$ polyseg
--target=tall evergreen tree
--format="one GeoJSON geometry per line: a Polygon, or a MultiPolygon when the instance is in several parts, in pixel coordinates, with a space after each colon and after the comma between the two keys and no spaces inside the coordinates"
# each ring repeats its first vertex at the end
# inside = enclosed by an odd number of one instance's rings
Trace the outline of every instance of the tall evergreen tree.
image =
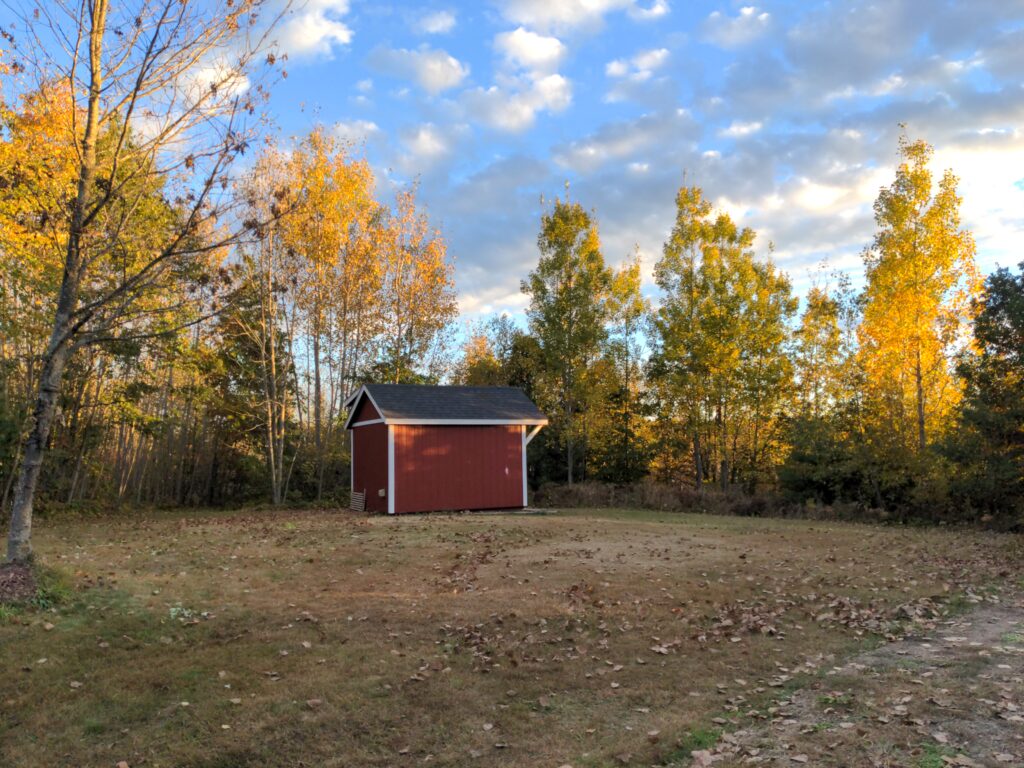
{"type": "Polygon", "coordinates": [[[986,281],[984,293],[977,303],[977,315],[974,321],[974,336],[978,354],[966,356],[959,369],[967,385],[959,427],[948,454],[958,465],[956,489],[972,507],[989,512],[1017,525],[1024,525],[1024,361],[1024,261],[1016,275],[1004,268],[990,275],[986,281]]]}

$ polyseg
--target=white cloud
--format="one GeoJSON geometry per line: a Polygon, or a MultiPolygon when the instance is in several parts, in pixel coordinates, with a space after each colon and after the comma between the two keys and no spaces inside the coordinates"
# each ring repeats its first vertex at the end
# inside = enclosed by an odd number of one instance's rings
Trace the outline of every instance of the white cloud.
{"type": "Polygon", "coordinates": [[[422,34],[429,34],[433,35],[442,34],[447,34],[455,28],[457,21],[455,14],[449,11],[443,10],[426,13],[420,17],[415,24],[415,29],[422,34]]]}
{"type": "Polygon", "coordinates": [[[558,165],[581,173],[592,172],[605,165],[619,161],[632,161],[633,170],[650,168],[650,155],[663,152],[666,141],[685,146],[687,139],[695,138],[698,134],[697,126],[689,112],[680,108],[667,113],[646,115],[631,121],[608,124],[592,135],[583,139],[571,142],[556,149],[554,159],[558,165]]]}
{"type": "Polygon", "coordinates": [[[615,78],[628,77],[636,82],[641,82],[649,79],[655,70],[659,69],[668,61],[670,54],[667,49],[661,48],[639,52],[630,59],[619,59],[609,62],[605,68],[606,75],[615,78]]]}
{"type": "Polygon", "coordinates": [[[610,62],[606,65],[605,71],[607,76],[616,78],[623,77],[629,72],[629,64],[624,60],[618,59],[610,62]]]}
{"type": "Polygon", "coordinates": [[[424,46],[416,50],[377,48],[370,54],[369,63],[378,70],[394,76],[412,80],[430,94],[435,95],[458,85],[469,75],[469,67],[456,59],[445,51],[424,46]]]}
{"type": "Polygon", "coordinates": [[[937,148],[931,167],[937,180],[944,169],[951,168],[959,178],[958,190],[963,199],[962,214],[964,225],[972,230],[978,245],[982,270],[991,270],[998,262],[1002,266],[1012,266],[1021,260],[1020,238],[1024,223],[1024,132],[1017,130],[1002,132],[981,129],[976,133],[984,139],[978,146],[967,144],[937,148]]]}
{"type": "Polygon", "coordinates": [[[341,19],[349,12],[349,0],[310,0],[288,12],[279,29],[276,42],[282,51],[292,57],[303,56],[329,56],[335,46],[346,46],[352,41],[352,31],[341,19]]]}
{"type": "Polygon", "coordinates": [[[558,38],[537,34],[521,26],[514,30],[498,34],[495,38],[495,47],[510,63],[526,69],[546,72],[556,70],[566,53],[566,48],[558,38]]]}
{"type": "Polygon", "coordinates": [[[483,123],[499,130],[516,133],[531,127],[540,111],[558,112],[568,108],[572,99],[572,89],[570,81],[558,74],[550,74],[520,83],[518,88],[510,90],[493,86],[487,89],[478,88],[468,91],[464,96],[464,102],[470,114],[483,123]]]}
{"type": "Polygon", "coordinates": [[[647,6],[642,6],[635,3],[629,10],[629,14],[634,18],[641,20],[652,20],[660,18],[668,14],[670,10],[669,3],[665,0],[654,0],[647,6]]]}
{"type": "Polygon", "coordinates": [[[652,71],[659,68],[665,64],[669,57],[669,50],[662,48],[645,51],[640,53],[633,58],[633,64],[636,69],[643,72],[652,71]]]}
{"type": "Polygon", "coordinates": [[[333,128],[334,133],[340,140],[356,143],[368,140],[381,133],[378,125],[372,121],[360,120],[353,120],[351,121],[341,121],[335,124],[333,128]]]}
{"type": "Polygon", "coordinates": [[[770,27],[771,17],[769,13],[760,10],[753,6],[742,7],[738,16],[730,17],[718,11],[712,12],[706,21],[704,27],[705,38],[723,48],[733,48],[742,46],[752,42],[762,36],[770,27]]]}
{"type": "Polygon", "coordinates": [[[620,81],[606,96],[606,101],[612,102],[625,100],[636,94],[643,84],[651,80],[655,72],[663,67],[668,61],[670,57],[669,51],[663,47],[639,52],[629,59],[618,59],[608,62],[605,67],[605,74],[610,78],[620,81]]]}
{"type": "Polygon", "coordinates": [[[720,132],[720,136],[732,138],[739,138],[751,135],[760,131],[764,125],[758,121],[745,122],[741,121],[734,121],[726,128],[720,132]]]}
{"type": "Polygon", "coordinates": [[[434,124],[427,123],[405,133],[402,139],[403,143],[412,155],[423,160],[432,161],[449,153],[451,148],[448,140],[434,124]]]}
{"type": "Polygon", "coordinates": [[[615,11],[627,11],[631,17],[639,20],[654,19],[664,16],[669,9],[667,0],[652,0],[645,2],[638,0],[505,0],[499,4],[501,13],[513,22],[544,30],[557,29],[592,28],[600,26],[606,14],[615,11]]]}

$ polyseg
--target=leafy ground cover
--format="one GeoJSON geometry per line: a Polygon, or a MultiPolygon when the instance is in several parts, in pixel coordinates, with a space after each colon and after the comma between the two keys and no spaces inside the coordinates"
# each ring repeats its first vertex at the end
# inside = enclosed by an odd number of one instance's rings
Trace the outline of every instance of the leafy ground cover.
{"type": "MultiPolygon", "coordinates": [[[[880,664],[869,691],[856,685],[845,666],[902,638],[941,633],[976,610],[997,607],[1015,620],[1024,547],[1020,537],[971,531],[684,515],[631,510],[579,510],[549,515],[439,515],[391,518],[304,511],[151,515],[40,527],[36,547],[46,565],[40,595],[29,605],[0,607],[0,762],[6,765],[187,766],[594,766],[769,762],[845,765],[929,765],[928,760],[1020,761],[1022,751],[1002,741],[991,750],[963,751],[954,726],[926,718],[959,717],[953,705],[917,713],[911,673],[880,664]],[[793,737],[775,734],[795,702],[825,713],[793,737]],[[843,753],[846,733],[884,741],[884,750],[843,753]]],[[[1019,705],[1020,654],[972,655],[943,673],[939,701],[1003,701],[1003,714],[1019,705]]],[[[1018,624],[1002,628],[999,647],[1014,648],[1018,624]]]]}

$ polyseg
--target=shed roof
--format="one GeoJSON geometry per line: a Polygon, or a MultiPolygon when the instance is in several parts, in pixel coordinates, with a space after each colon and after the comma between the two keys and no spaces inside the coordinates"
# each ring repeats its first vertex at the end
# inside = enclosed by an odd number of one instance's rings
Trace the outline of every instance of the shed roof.
{"type": "Polygon", "coordinates": [[[443,386],[376,384],[366,384],[345,402],[350,411],[349,422],[361,397],[367,396],[387,424],[547,424],[547,418],[520,388],[512,387],[484,386],[443,386]]]}

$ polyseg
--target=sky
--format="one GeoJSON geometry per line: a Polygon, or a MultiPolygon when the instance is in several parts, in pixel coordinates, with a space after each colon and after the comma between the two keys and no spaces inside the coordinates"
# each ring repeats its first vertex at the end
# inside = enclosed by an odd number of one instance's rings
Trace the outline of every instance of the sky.
{"type": "Polygon", "coordinates": [[[716,205],[758,233],[755,249],[787,270],[798,293],[821,279],[822,266],[861,277],[861,253],[874,234],[872,206],[880,187],[892,181],[901,122],[910,136],[934,144],[936,177],[947,166],[960,176],[964,223],[975,233],[981,270],[1018,264],[1024,251],[1024,0],[935,0],[704,2],[697,0],[470,0],[464,1],[296,0],[276,33],[289,76],[274,86],[270,107],[285,143],[320,123],[353,142],[375,167],[382,200],[398,187],[419,181],[419,201],[448,238],[462,314],[469,321],[505,311],[521,319],[527,300],[518,286],[538,259],[536,240],[541,213],[554,197],[568,194],[597,215],[606,260],[614,266],[639,247],[649,294],[654,295],[652,270],[674,221],[676,190],[684,183],[699,185],[716,205]]]}

